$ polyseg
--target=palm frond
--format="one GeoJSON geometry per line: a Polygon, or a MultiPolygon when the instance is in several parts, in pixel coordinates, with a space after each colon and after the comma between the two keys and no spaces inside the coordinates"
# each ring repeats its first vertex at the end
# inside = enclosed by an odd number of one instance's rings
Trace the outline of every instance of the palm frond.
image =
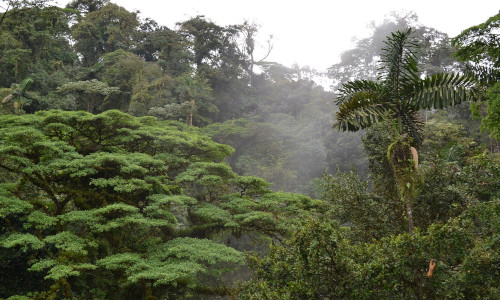
{"type": "Polygon", "coordinates": [[[496,82],[500,81],[500,69],[498,68],[486,66],[479,65],[467,64],[465,67],[465,75],[475,78],[477,81],[487,85],[493,84],[496,82]]]}
{"type": "Polygon", "coordinates": [[[339,106],[339,110],[336,114],[336,118],[337,122],[332,126],[340,130],[347,131],[357,131],[371,126],[375,123],[380,121],[385,118],[386,113],[390,108],[389,104],[385,103],[381,103],[373,100],[369,94],[361,92],[344,102],[339,106]]]}
{"type": "Polygon", "coordinates": [[[400,89],[405,87],[400,84],[407,82],[413,82],[418,80],[418,68],[416,58],[416,53],[419,48],[418,44],[411,38],[412,31],[410,27],[407,30],[395,32],[383,42],[387,45],[382,50],[381,60],[382,66],[380,69],[381,73],[381,78],[386,84],[387,88],[399,99],[400,89]]]}
{"type": "Polygon", "coordinates": [[[22,98],[26,98],[32,100],[36,99],[35,98],[32,94],[28,92],[28,90],[34,82],[31,78],[27,77],[18,84],[13,84],[11,88],[11,93],[2,99],[1,103],[6,103],[13,100],[16,101],[22,98]]]}
{"type": "Polygon", "coordinates": [[[370,99],[376,101],[381,95],[383,90],[382,85],[376,82],[367,80],[354,80],[356,81],[351,81],[344,84],[342,86],[339,90],[336,98],[335,103],[339,106],[343,103],[355,97],[359,97],[359,95],[363,95],[363,98],[370,99]]]}
{"type": "Polygon", "coordinates": [[[450,73],[450,74],[439,73],[426,78],[418,83],[415,87],[415,93],[411,100],[414,106],[418,109],[424,109],[437,108],[441,109],[459,104],[464,101],[476,101],[480,99],[479,93],[475,88],[475,82],[472,78],[463,75],[450,73]]]}
{"type": "Polygon", "coordinates": [[[28,90],[33,83],[34,81],[30,78],[28,77],[26,78],[20,82],[18,88],[23,92],[28,90]]]}

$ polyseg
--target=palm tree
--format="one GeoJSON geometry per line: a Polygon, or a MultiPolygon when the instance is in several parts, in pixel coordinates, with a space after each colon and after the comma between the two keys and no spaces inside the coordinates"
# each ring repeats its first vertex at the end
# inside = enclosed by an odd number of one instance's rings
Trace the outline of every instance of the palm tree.
{"type": "MultiPolygon", "coordinates": [[[[189,73],[179,77],[178,82],[179,84],[176,90],[179,95],[180,104],[188,103],[186,121],[189,126],[193,126],[193,114],[196,110],[195,105],[195,101],[211,99],[211,89],[209,85],[207,80],[202,78],[193,78],[189,73]]],[[[210,107],[209,103],[197,103],[203,105],[210,107]]]]}
{"type": "Polygon", "coordinates": [[[399,137],[388,149],[388,156],[389,162],[393,168],[400,196],[405,203],[410,235],[413,235],[413,224],[411,204],[412,197],[411,193],[414,183],[415,166],[411,159],[416,160],[417,149],[422,140],[421,131],[423,124],[418,116],[418,110],[434,108],[440,109],[459,104],[464,101],[472,101],[477,99],[479,94],[474,87],[474,81],[469,77],[458,74],[437,74],[422,79],[419,74],[416,58],[417,44],[411,37],[412,29],[394,32],[387,39],[385,48],[382,49],[381,64],[378,81],[356,80],[345,83],[340,89],[335,102],[340,107],[336,115],[337,122],[333,126],[344,131],[356,131],[370,127],[380,121],[388,119],[394,120],[399,137]]]}
{"type": "Polygon", "coordinates": [[[13,84],[11,88],[11,93],[4,98],[3,98],[1,104],[13,101],[13,106],[16,114],[21,113],[24,100],[37,101],[36,97],[28,91],[33,83],[32,78],[26,78],[18,84],[13,84]]]}

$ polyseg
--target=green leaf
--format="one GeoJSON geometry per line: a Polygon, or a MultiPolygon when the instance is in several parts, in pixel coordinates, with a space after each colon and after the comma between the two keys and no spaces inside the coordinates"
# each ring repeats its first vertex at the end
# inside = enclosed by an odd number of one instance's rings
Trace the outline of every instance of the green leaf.
{"type": "Polygon", "coordinates": [[[72,255],[84,256],[88,254],[88,249],[98,247],[96,242],[81,238],[76,235],[68,231],[64,231],[59,233],[45,237],[44,242],[48,244],[52,244],[58,249],[72,255]]]}
{"type": "Polygon", "coordinates": [[[33,250],[37,250],[43,248],[45,244],[39,238],[34,235],[26,233],[25,234],[19,233],[13,233],[4,238],[0,239],[0,246],[6,248],[11,248],[20,246],[23,251],[26,252],[30,249],[33,250]]]}

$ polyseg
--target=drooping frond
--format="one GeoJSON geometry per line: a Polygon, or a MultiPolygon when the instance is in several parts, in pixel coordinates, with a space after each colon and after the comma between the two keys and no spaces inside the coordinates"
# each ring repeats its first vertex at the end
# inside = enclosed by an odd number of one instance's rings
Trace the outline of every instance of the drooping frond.
{"type": "Polygon", "coordinates": [[[439,73],[426,78],[417,83],[414,95],[411,101],[417,109],[424,109],[437,108],[441,109],[459,104],[464,101],[476,101],[480,99],[479,93],[474,89],[475,83],[470,77],[452,73],[448,74],[439,73]]]}
{"type": "Polygon", "coordinates": [[[348,101],[344,101],[339,107],[339,110],[336,114],[336,118],[337,122],[333,126],[344,131],[357,131],[371,126],[375,123],[381,121],[390,107],[388,104],[375,101],[374,102],[371,94],[366,92],[359,92],[351,97],[348,101]]]}
{"type": "Polygon", "coordinates": [[[489,85],[494,83],[500,81],[500,69],[498,68],[479,65],[467,64],[465,68],[465,75],[472,77],[483,84],[489,85]]]}
{"type": "Polygon", "coordinates": [[[339,107],[343,103],[355,97],[358,97],[363,94],[363,98],[368,99],[375,101],[379,98],[382,92],[382,85],[376,82],[367,80],[356,80],[345,83],[339,90],[335,102],[339,107]]]}

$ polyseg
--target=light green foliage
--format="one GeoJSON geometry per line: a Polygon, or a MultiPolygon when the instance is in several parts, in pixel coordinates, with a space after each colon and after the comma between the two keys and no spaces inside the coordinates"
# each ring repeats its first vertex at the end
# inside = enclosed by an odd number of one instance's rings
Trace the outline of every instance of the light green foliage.
{"type": "Polygon", "coordinates": [[[32,227],[40,230],[44,230],[49,228],[55,225],[58,220],[56,217],[53,217],[48,215],[43,212],[35,210],[30,213],[27,217],[27,223],[24,225],[27,227],[32,227]]]}
{"type": "Polygon", "coordinates": [[[95,79],[88,81],[84,81],[72,82],[65,84],[59,88],[58,87],[58,92],[64,94],[69,94],[73,95],[76,99],[77,107],[81,110],[85,110],[89,112],[97,113],[102,111],[101,107],[107,99],[110,94],[117,93],[120,91],[118,87],[109,87],[108,84],[99,81],[95,79]]]}
{"type": "MultiPolygon", "coordinates": [[[[37,299],[175,299],[230,295],[227,285],[245,277],[245,267],[228,274],[243,263],[240,249],[263,253],[268,242],[279,243],[269,258],[251,260],[262,269],[247,288],[253,298],[296,299],[338,298],[381,299],[415,298],[421,285],[426,299],[498,298],[498,243],[493,229],[498,227],[497,205],[500,190],[498,161],[465,134],[475,130],[468,120],[457,125],[440,121],[436,113],[424,131],[418,176],[398,182],[404,190],[418,190],[413,200],[417,229],[413,236],[403,235],[404,214],[394,175],[399,175],[387,158],[387,147],[396,140],[405,145],[412,141],[398,137],[404,132],[412,134],[416,143],[421,128],[417,118],[417,108],[443,108],[473,97],[471,82],[460,76],[436,74],[460,66],[449,56],[451,49],[447,35],[417,23],[416,15],[392,16],[381,25],[372,24],[373,35],[357,42],[355,49],[344,52],[339,63],[329,70],[336,86],[344,82],[340,113],[354,117],[353,127],[368,127],[392,114],[401,122],[384,121],[368,132],[365,141],[373,185],[352,172],[323,177],[320,193],[324,201],[276,190],[312,193],[309,182],[327,172],[355,168],[364,176],[366,156],[361,151],[359,136],[331,131],[332,95],[314,82],[319,73],[307,67],[287,67],[254,59],[257,24],[221,26],[200,15],[180,23],[172,30],[105,0],[74,0],[65,9],[49,6],[45,0],[9,0],[10,9],[0,16],[0,113],[20,114],[0,116],[0,299],[17,294],[37,299]],[[392,36],[385,47],[383,41],[391,32],[412,26],[416,28],[402,53],[409,54],[402,59],[391,49],[404,34],[392,36]],[[431,257],[439,259],[435,277],[428,280],[422,276],[431,257]],[[98,115],[83,112],[41,111],[52,108],[87,111],[98,115]],[[411,53],[417,43],[423,51],[411,53]],[[320,216],[340,222],[319,221],[320,216]],[[379,61],[387,67],[379,74],[379,61]],[[367,79],[345,83],[357,77],[367,79]],[[187,125],[208,126],[202,129],[187,125]]],[[[496,64],[497,16],[465,32],[454,40],[461,60],[496,64]]],[[[471,71],[491,90],[483,128],[495,136],[497,91],[492,87],[495,69],[478,66],[471,71]]],[[[397,160],[407,168],[412,162],[403,155],[397,160]]],[[[464,116],[464,109],[450,112],[464,116]]]]}
{"type": "Polygon", "coordinates": [[[5,218],[14,215],[21,214],[25,214],[30,211],[33,207],[33,205],[17,198],[12,195],[4,186],[0,186],[0,217],[5,218]]]}
{"type": "Polygon", "coordinates": [[[226,224],[231,220],[231,214],[227,211],[209,203],[204,203],[197,207],[192,211],[193,215],[206,221],[211,223],[215,222],[219,223],[226,224]]]}
{"type": "Polygon", "coordinates": [[[40,239],[34,235],[26,233],[26,234],[17,233],[13,233],[8,235],[0,240],[2,247],[6,248],[10,248],[14,247],[21,246],[22,250],[25,252],[29,250],[37,250],[43,247],[44,243],[40,239]]]}
{"type": "MultiPolygon", "coordinates": [[[[205,286],[207,282],[200,282],[200,275],[216,278],[243,262],[241,253],[222,244],[208,240],[218,234],[250,232],[280,239],[286,235],[301,218],[315,213],[322,203],[303,196],[284,193],[271,193],[267,188],[270,184],[259,178],[238,176],[222,160],[233,151],[231,147],[215,143],[202,134],[200,130],[181,123],[160,122],[150,117],[138,118],[112,110],[98,115],[82,112],[48,111],[26,116],[5,116],[0,121],[0,166],[8,175],[0,183],[1,248],[11,251],[23,250],[18,255],[24,265],[15,265],[22,273],[31,272],[37,274],[40,285],[30,291],[47,293],[55,297],[60,293],[73,293],[78,297],[92,297],[103,293],[109,297],[121,297],[126,293],[131,293],[140,299],[146,297],[148,286],[153,294],[183,296],[205,286]]],[[[2,256],[2,262],[13,263],[2,256]]]]}
{"type": "Polygon", "coordinates": [[[314,200],[308,197],[298,194],[280,192],[268,193],[262,195],[258,200],[235,198],[228,199],[228,203],[221,204],[234,213],[234,222],[236,222],[236,228],[240,229],[255,230],[261,230],[280,240],[291,229],[296,227],[298,221],[307,216],[317,216],[325,211],[325,202],[318,200],[314,200]],[[299,218],[295,217],[302,216],[299,218]]]}
{"type": "MultiPolygon", "coordinates": [[[[221,263],[232,264],[240,264],[244,261],[241,253],[233,249],[217,243],[204,239],[182,238],[176,238],[166,243],[156,246],[148,253],[142,256],[138,254],[131,253],[127,253],[112,255],[99,260],[96,264],[110,270],[124,270],[127,275],[127,280],[133,283],[144,281],[153,283],[153,286],[178,285],[176,284],[185,285],[190,288],[194,288],[197,278],[198,273],[203,272],[208,272],[207,266],[212,265],[217,265],[222,266],[221,263]]],[[[211,268],[211,272],[216,271],[211,268]]],[[[223,271],[222,267],[219,271],[223,271]]]]}
{"type": "Polygon", "coordinates": [[[246,196],[261,195],[269,191],[268,186],[269,188],[270,184],[261,178],[250,176],[240,176],[237,180],[236,184],[240,191],[240,196],[246,196]]]}
{"type": "Polygon", "coordinates": [[[174,239],[165,244],[160,247],[157,247],[152,255],[156,258],[161,260],[165,260],[169,258],[189,260],[195,262],[202,263],[215,264],[223,262],[241,263],[243,258],[242,254],[235,250],[208,240],[185,237],[186,238],[180,238],[174,239]]]}
{"type": "MultiPolygon", "coordinates": [[[[176,181],[181,184],[186,183],[192,186],[192,190],[197,192],[205,190],[209,198],[206,200],[211,201],[220,192],[228,191],[231,185],[231,179],[236,178],[236,174],[232,172],[231,168],[227,164],[207,162],[197,162],[190,165],[185,172],[182,173],[177,176],[176,181]]],[[[197,195],[193,195],[198,197],[197,195]]]]}

